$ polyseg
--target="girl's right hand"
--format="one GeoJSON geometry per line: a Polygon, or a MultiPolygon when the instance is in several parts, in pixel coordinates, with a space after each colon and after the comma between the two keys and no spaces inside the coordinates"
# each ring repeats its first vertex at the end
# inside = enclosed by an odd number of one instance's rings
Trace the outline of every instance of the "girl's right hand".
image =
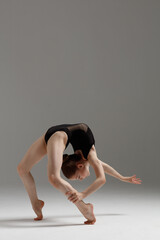
{"type": "Polygon", "coordinates": [[[141,182],[140,178],[136,178],[136,175],[134,175],[130,177],[124,177],[123,176],[122,181],[131,183],[136,184],[141,184],[141,182]]]}

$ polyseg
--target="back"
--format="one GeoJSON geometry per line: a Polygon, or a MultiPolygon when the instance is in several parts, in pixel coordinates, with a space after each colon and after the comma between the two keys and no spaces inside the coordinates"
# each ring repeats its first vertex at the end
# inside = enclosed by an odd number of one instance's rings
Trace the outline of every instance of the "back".
{"type": "Polygon", "coordinates": [[[95,144],[95,140],[92,132],[88,125],[84,123],[79,123],[67,127],[70,132],[70,138],[69,140],[75,152],[77,150],[82,150],[82,152],[85,158],[87,159],[88,154],[93,144],[95,144]]]}
{"type": "Polygon", "coordinates": [[[81,150],[85,158],[87,159],[88,154],[93,144],[95,144],[95,140],[92,132],[88,125],[84,123],[77,123],[73,124],[62,124],[53,126],[48,129],[45,136],[46,144],[51,135],[57,131],[64,131],[66,132],[68,136],[68,140],[66,146],[65,150],[70,142],[72,146],[75,153],[76,150],[81,150]]]}

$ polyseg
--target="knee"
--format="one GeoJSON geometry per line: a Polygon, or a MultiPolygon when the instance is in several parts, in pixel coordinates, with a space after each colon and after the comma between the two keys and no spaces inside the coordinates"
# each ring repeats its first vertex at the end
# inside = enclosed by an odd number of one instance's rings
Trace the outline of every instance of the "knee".
{"type": "Polygon", "coordinates": [[[17,169],[18,174],[21,176],[23,176],[27,174],[28,172],[22,164],[18,164],[17,169]]]}

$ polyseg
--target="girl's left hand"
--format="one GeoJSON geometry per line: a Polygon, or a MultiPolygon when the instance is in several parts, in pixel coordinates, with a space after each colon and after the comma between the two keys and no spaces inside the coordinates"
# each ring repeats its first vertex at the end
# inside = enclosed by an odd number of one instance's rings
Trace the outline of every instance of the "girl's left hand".
{"type": "Polygon", "coordinates": [[[68,198],[68,200],[72,201],[73,203],[77,203],[78,202],[84,198],[84,196],[83,192],[77,192],[79,191],[73,192],[74,191],[69,191],[64,194],[66,195],[70,195],[68,198]]]}
{"type": "Polygon", "coordinates": [[[136,178],[136,175],[134,175],[130,177],[124,177],[123,176],[122,181],[131,183],[136,184],[141,184],[141,182],[140,178],[136,178]]]}

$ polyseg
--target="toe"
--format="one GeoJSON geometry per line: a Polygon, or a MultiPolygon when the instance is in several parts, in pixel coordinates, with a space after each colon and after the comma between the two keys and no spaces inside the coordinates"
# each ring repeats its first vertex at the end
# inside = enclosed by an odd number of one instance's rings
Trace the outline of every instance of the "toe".
{"type": "Polygon", "coordinates": [[[35,221],[42,220],[43,217],[41,216],[39,217],[34,218],[35,221]]]}
{"type": "Polygon", "coordinates": [[[91,221],[88,220],[84,222],[84,224],[88,224],[93,225],[95,222],[95,220],[91,221]]]}

